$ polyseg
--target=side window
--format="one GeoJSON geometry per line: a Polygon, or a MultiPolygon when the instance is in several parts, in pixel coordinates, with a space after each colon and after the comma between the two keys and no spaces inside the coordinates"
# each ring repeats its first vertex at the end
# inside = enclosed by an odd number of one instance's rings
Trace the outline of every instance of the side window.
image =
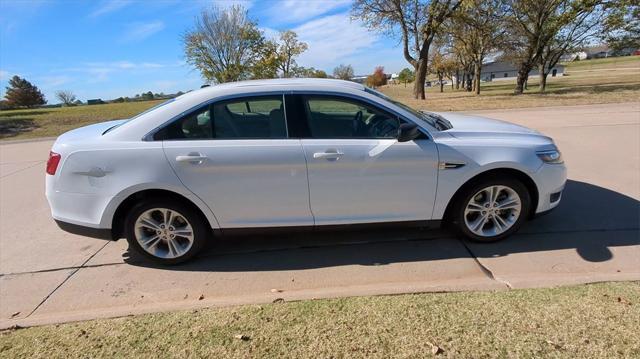
{"type": "Polygon", "coordinates": [[[396,117],[379,110],[372,106],[353,100],[343,98],[312,96],[306,98],[307,118],[312,138],[397,138],[400,121],[396,117]]]}
{"type": "Polygon", "coordinates": [[[206,106],[193,112],[170,124],[155,135],[155,139],[174,140],[195,140],[210,139],[212,136],[212,129],[211,112],[209,106],[206,106]]]}
{"type": "Polygon", "coordinates": [[[282,96],[269,96],[267,97],[255,97],[238,99],[217,103],[212,105],[212,109],[214,124],[213,134],[214,138],[223,139],[244,138],[251,139],[286,138],[287,134],[285,121],[283,100],[282,96]]]}
{"type": "Polygon", "coordinates": [[[250,97],[219,102],[190,114],[174,122],[158,133],[156,139],[174,140],[195,139],[254,139],[287,138],[287,132],[284,113],[282,96],[265,96],[261,97],[250,97]]]}

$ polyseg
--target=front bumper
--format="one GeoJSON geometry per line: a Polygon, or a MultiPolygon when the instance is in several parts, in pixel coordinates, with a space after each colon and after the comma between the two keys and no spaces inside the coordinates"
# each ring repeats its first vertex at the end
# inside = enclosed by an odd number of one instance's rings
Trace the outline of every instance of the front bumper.
{"type": "Polygon", "coordinates": [[[536,216],[541,215],[553,209],[559,205],[566,182],[567,176],[567,170],[564,164],[543,164],[540,168],[533,176],[538,188],[538,204],[535,213],[536,216]]]}

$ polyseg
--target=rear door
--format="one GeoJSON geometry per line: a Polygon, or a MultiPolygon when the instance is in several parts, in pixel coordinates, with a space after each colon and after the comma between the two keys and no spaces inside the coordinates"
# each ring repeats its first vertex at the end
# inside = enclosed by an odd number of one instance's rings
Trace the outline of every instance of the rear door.
{"type": "Polygon", "coordinates": [[[313,219],[309,208],[307,174],[304,154],[299,139],[289,139],[285,117],[283,95],[270,96],[255,96],[233,99],[204,106],[175,121],[158,133],[155,137],[163,139],[163,147],[168,160],[184,185],[210,206],[222,228],[313,225],[313,219]]]}
{"type": "Polygon", "coordinates": [[[402,121],[397,117],[371,104],[355,99],[325,95],[291,96],[292,103],[297,103],[298,125],[306,129],[307,135],[301,140],[308,166],[310,202],[316,225],[426,220],[431,219],[437,182],[437,152],[435,144],[426,135],[422,138],[402,143],[397,141],[398,128],[402,121]]]}

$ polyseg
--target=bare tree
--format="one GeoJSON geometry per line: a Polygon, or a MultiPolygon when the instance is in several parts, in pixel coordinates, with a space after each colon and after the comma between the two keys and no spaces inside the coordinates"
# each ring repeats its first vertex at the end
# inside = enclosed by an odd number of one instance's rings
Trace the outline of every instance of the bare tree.
{"type": "Polygon", "coordinates": [[[55,95],[57,99],[61,101],[64,105],[69,106],[74,104],[76,100],[76,96],[71,91],[67,90],[58,90],[55,95]]]}
{"type": "Polygon", "coordinates": [[[533,67],[538,65],[545,49],[553,40],[561,30],[572,23],[582,14],[591,12],[600,4],[602,0],[508,0],[510,13],[507,19],[511,40],[509,56],[518,66],[518,72],[514,94],[522,94],[529,74],[533,67]]]}
{"type": "Polygon", "coordinates": [[[278,47],[278,55],[280,59],[279,68],[282,72],[282,76],[286,78],[294,76],[293,71],[297,66],[295,58],[307,50],[308,46],[305,42],[299,41],[297,35],[294,31],[288,30],[280,33],[280,43],[278,47]]]}
{"type": "Polygon", "coordinates": [[[184,35],[183,40],[187,62],[197,68],[206,79],[220,83],[245,79],[251,77],[251,68],[261,57],[261,49],[265,42],[264,38],[257,25],[248,18],[246,9],[239,5],[235,5],[228,9],[224,10],[215,6],[202,11],[196,21],[195,28],[184,35]]]}
{"type": "Polygon", "coordinates": [[[499,47],[506,32],[502,22],[505,12],[505,0],[469,0],[464,5],[451,19],[451,33],[457,45],[461,55],[465,56],[465,61],[471,66],[473,66],[473,86],[476,94],[480,95],[480,86],[482,65],[487,54],[491,51],[499,47]]]}
{"type": "Polygon", "coordinates": [[[334,77],[339,79],[348,80],[352,79],[354,76],[354,71],[352,66],[350,65],[346,65],[340,64],[340,65],[335,68],[334,67],[333,73],[334,77]]]}
{"type": "Polygon", "coordinates": [[[564,55],[582,48],[588,40],[595,36],[600,32],[605,13],[604,8],[599,5],[588,11],[584,11],[576,14],[572,22],[563,27],[549,43],[544,48],[541,54],[539,62],[539,71],[540,83],[539,88],[540,92],[545,92],[546,88],[548,75],[553,69],[564,55]]]}
{"type": "Polygon", "coordinates": [[[392,32],[399,28],[401,32],[404,58],[414,67],[416,75],[413,92],[415,99],[425,99],[425,85],[430,47],[435,35],[440,31],[442,25],[456,10],[463,0],[356,0],[353,6],[352,13],[354,17],[362,18],[370,29],[381,31],[392,32]]]}

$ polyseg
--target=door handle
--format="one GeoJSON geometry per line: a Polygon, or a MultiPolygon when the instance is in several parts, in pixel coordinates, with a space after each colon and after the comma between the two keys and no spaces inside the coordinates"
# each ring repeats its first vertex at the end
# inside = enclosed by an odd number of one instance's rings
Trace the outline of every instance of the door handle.
{"type": "Polygon", "coordinates": [[[344,153],[339,151],[330,151],[332,152],[326,151],[328,152],[318,152],[313,154],[313,158],[316,159],[337,159],[344,155],[344,153]]]}
{"type": "Polygon", "coordinates": [[[187,162],[199,164],[203,162],[203,161],[207,159],[207,156],[197,153],[191,153],[187,155],[180,155],[176,157],[176,161],[179,162],[187,162]]]}

